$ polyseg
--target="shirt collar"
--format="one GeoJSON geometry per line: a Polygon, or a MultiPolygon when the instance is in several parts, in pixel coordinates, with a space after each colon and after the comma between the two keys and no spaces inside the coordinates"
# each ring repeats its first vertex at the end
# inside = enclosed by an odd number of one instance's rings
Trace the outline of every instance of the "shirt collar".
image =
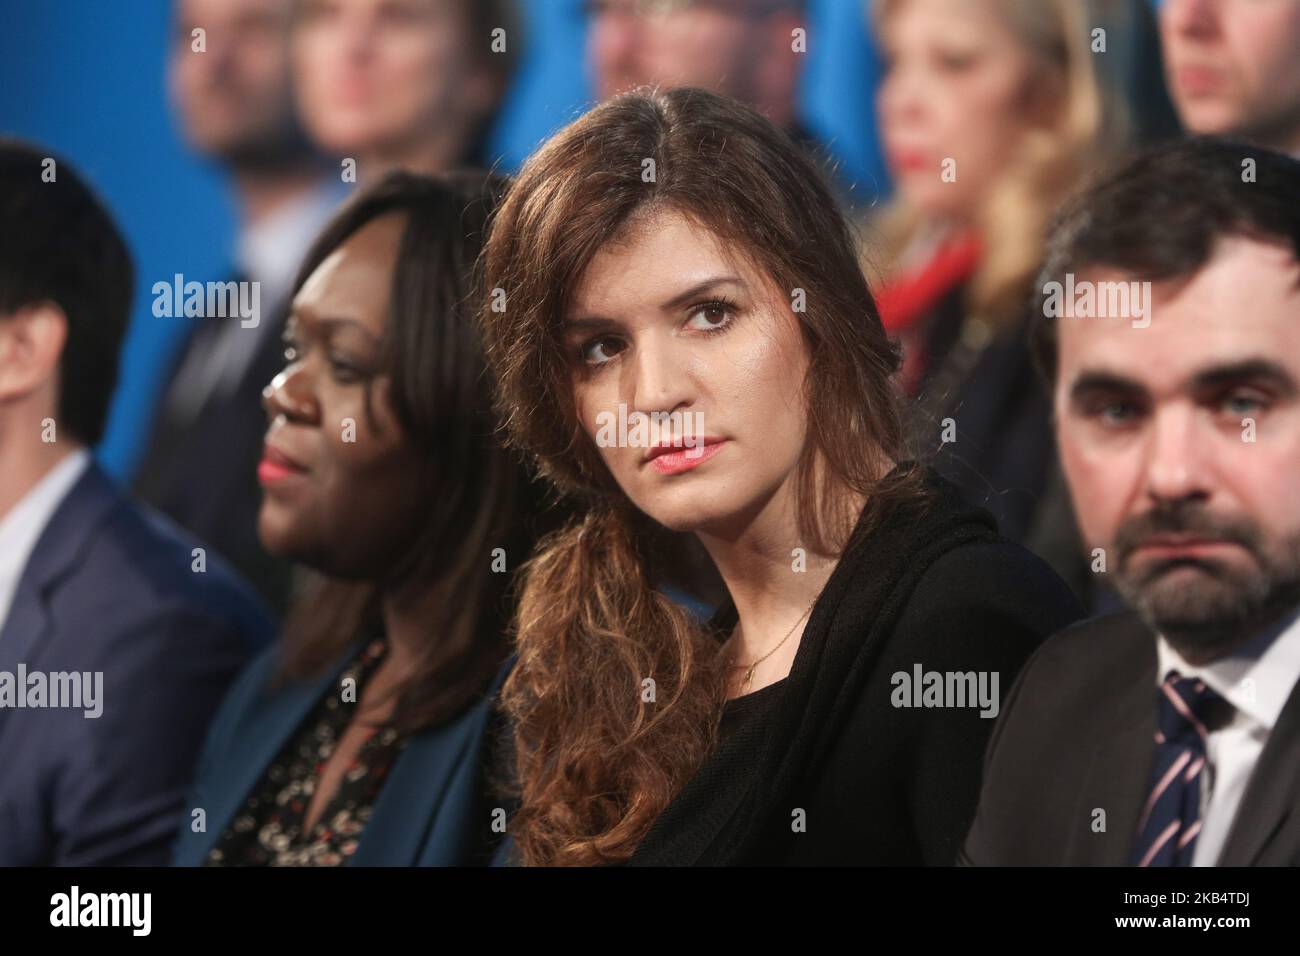
{"type": "Polygon", "coordinates": [[[31,554],[49,521],[90,463],[90,452],[80,447],[68,455],[50,470],[6,513],[0,516],[0,624],[4,623],[11,600],[31,554]]]}
{"type": "Polygon", "coordinates": [[[1198,677],[1241,712],[1266,729],[1271,730],[1300,678],[1300,608],[1296,608],[1285,621],[1258,635],[1233,654],[1202,666],[1191,665],[1159,634],[1157,638],[1158,667],[1156,681],[1161,683],[1170,670],[1177,670],[1181,675],[1198,677]]]}
{"type": "Polygon", "coordinates": [[[286,202],[273,212],[244,230],[238,238],[237,261],[247,278],[262,283],[262,301],[273,307],[281,303],[290,291],[298,269],[309,247],[347,193],[347,187],[339,180],[328,177],[317,186],[286,202]]]}

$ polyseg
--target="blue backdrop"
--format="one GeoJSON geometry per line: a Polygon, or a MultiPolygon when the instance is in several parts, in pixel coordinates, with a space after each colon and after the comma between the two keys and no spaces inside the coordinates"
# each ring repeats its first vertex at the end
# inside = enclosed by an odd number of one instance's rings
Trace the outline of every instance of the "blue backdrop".
{"type": "MultiPolygon", "coordinates": [[[[99,189],[128,235],[137,266],[136,305],[108,433],[97,453],[110,472],[121,480],[129,476],[138,459],[162,377],[186,331],[185,320],[153,318],[149,306],[149,286],[176,273],[220,276],[229,272],[233,232],[232,209],[219,175],[187,153],[177,136],[164,89],[164,62],[169,26],[169,0],[29,0],[7,4],[0,40],[0,130],[37,141],[69,159],[99,189]]],[[[871,113],[876,62],[863,28],[863,0],[810,0],[808,58],[802,94],[805,123],[833,149],[843,180],[856,182],[865,202],[883,189],[884,177],[871,113]]],[[[526,0],[528,50],[495,132],[495,150],[513,170],[542,139],[587,108],[591,90],[582,66],[585,25],[580,0],[526,0]]]]}

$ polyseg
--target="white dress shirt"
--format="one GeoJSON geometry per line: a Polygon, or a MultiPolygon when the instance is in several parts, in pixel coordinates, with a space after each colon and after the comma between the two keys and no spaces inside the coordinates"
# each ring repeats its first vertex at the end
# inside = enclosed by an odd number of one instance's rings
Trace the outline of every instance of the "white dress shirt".
{"type": "Polygon", "coordinates": [[[1208,734],[1206,769],[1201,775],[1202,827],[1197,837],[1193,858],[1193,866],[1213,866],[1218,860],[1254,768],[1279,715],[1300,678],[1300,612],[1283,625],[1259,636],[1234,654],[1203,666],[1189,665],[1161,635],[1157,640],[1158,661],[1157,684],[1161,683],[1172,669],[1185,676],[1198,678],[1235,707],[1231,720],[1208,734]]]}
{"type": "Polygon", "coordinates": [[[0,517],[0,633],[3,631],[17,587],[34,548],[50,519],[91,462],[90,453],[84,449],[78,449],[67,456],[48,472],[6,513],[0,517]]]}

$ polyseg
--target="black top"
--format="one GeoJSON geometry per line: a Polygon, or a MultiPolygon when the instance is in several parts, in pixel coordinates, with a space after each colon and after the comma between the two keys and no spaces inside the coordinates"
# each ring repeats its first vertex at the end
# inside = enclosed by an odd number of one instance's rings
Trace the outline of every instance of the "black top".
{"type": "Polygon", "coordinates": [[[719,738],[724,740],[733,735],[738,729],[751,721],[760,719],[770,711],[773,701],[781,694],[788,682],[788,677],[779,680],[754,692],[729,700],[725,703],[721,719],[719,738]]]}
{"type": "MultiPolygon", "coordinates": [[[[256,474],[268,425],[261,390],[284,366],[284,346],[280,332],[289,310],[283,302],[265,310],[260,328],[241,330],[260,336],[255,355],[233,388],[215,391],[196,409],[185,408],[184,394],[191,383],[180,374],[192,356],[213,353],[227,329],[228,319],[206,318],[194,327],[173,366],[132,484],[135,496],[166,515],[226,559],[260,594],[278,615],[287,609],[292,577],[291,562],[269,554],[258,539],[257,526],[263,493],[256,474]]],[[[248,277],[236,275],[231,279],[237,282],[248,277]]]]}
{"type": "MultiPolygon", "coordinates": [[[[774,702],[789,683],[788,676],[755,691],[727,700],[724,705],[719,728],[719,743],[732,736],[742,727],[770,712],[774,702]]],[[[738,616],[734,603],[728,600],[718,607],[706,625],[721,644],[730,636],[738,621],[738,616]]]]}
{"type": "Polygon", "coordinates": [[[742,713],[763,718],[730,720],[728,733],[656,821],[629,861],[633,865],[947,865],[953,863],[973,816],[980,785],[982,755],[997,715],[977,701],[960,702],[954,691],[926,706],[927,673],[941,675],[944,686],[966,686],[948,677],[968,675],[999,701],[1028,657],[1043,640],[1082,613],[1068,589],[1039,558],[1000,537],[988,512],[965,505],[954,488],[927,468],[930,504],[893,513],[845,551],[813,608],[787,679],[737,703],[742,713]],[[917,688],[901,693],[919,675],[917,688]]]}

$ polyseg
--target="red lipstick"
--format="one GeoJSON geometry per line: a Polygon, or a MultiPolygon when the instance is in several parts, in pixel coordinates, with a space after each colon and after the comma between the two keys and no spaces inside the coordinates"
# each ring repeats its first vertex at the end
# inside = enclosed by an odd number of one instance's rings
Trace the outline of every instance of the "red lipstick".
{"type": "Polygon", "coordinates": [[[279,483],[285,480],[305,474],[306,470],[303,466],[268,443],[264,448],[264,455],[258,466],[257,473],[260,483],[267,486],[279,483]]]}
{"type": "Polygon", "coordinates": [[[705,438],[702,445],[697,443],[694,447],[684,447],[662,446],[650,449],[644,461],[661,474],[670,475],[686,472],[706,462],[720,451],[728,442],[724,439],[711,439],[705,438]]]}

